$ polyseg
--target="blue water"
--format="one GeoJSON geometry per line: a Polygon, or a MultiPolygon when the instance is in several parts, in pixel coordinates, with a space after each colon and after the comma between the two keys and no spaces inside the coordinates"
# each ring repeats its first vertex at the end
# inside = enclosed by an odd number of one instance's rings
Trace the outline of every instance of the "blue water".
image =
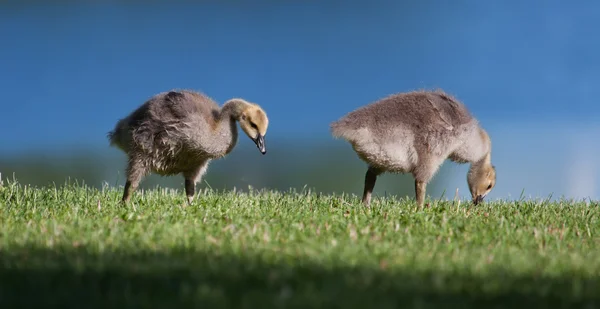
{"type": "MultiPolygon", "coordinates": [[[[26,151],[67,150],[73,147],[106,147],[105,135],[115,122],[153,94],[173,88],[189,88],[204,91],[219,102],[237,96],[262,104],[271,117],[268,138],[308,141],[329,139],[328,124],[350,110],[392,93],[421,88],[443,88],[465,102],[496,138],[495,145],[521,145],[519,150],[495,147],[495,157],[516,169],[525,168],[521,162],[529,160],[548,166],[567,163],[571,157],[555,157],[555,153],[571,153],[556,143],[552,132],[561,132],[575,124],[596,127],[600,120],[600,60],[600,38],[600,1],[441,1],[267,1],[240,2],[182,1],[125,1],[96,4],[71,1],[53,2],[1,2],[0,7],[0,86],[2,92],[0,123],[0,154],[16,154],[26,151]],[[515,151],[524,153],[507,162],[515,151]]],[[[598,148],[598,135],[592,135],[584,142],[598,148]]],[[[600,197],[600,187],[595,183],[593,193],[600,197]]]]}

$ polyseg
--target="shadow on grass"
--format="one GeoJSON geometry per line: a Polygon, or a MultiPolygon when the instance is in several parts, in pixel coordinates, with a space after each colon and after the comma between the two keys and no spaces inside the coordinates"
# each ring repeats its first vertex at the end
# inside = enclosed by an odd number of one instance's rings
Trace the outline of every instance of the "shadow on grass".
{"type": "Polygon", "coordinates": [[[148,252],[133,255],[119,252],[100,254],[91,253],[83,248],[50,250],[23,248],[0,252],[0,308],[231,308],[274,308],[279,307],[312,308],[316,307],[329,308],[513,308],[517,307],[556,308],[595,307],[599,302],[599,280],[568,278],[517,277],[499,273],[480,277],[434,273],[396,273],[374,268],[326,267],[299,261],[292,265],[283,261],[269,262],[263,258],[181,250],[168,253],[148,252]]]}

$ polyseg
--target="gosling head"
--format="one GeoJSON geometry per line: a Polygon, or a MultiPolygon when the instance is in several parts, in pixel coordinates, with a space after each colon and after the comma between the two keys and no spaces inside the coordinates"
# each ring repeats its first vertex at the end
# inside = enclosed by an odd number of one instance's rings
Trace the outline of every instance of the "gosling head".
{"type": "Polygon", "coordinates": [[[472,200],[475,205],[479,204],[492,189],[495,185],[496,181],[496,171],[494,166],[487,162],[480,164],[473,164],[470,169],[467,175],[467,180],[470,191],[472,196],[472,200]]]}
{"type": "Polygon", "coordinates": [[[266,148],[264,139],[267,131],[269,122],[266,114],[262,108],[257,105],[253,104],[246,104],[242,110],[238,121],[242,130],[246,133],[248,137],[254,141],[259,150],[263,155],[266,154],[266,148]]]}

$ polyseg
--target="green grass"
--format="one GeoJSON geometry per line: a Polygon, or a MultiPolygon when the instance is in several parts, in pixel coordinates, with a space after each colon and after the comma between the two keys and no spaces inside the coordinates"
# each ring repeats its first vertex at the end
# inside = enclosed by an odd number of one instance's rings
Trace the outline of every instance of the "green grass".
{"type": "Polygon", "coordinates": [[[570,308],[600,305],[600,232],[598,203],[548,202],[487,202],[480,206],[432,201],[428,207],[419,210],[412,199],[376,198],[371,209],[364,209],[356,196],[321,195],[308,192],[252,192],[248,193],[201,191],[193,206],[187,206],[181,191],[159,190],[137,192],[132,204],[126,207],[119,205],[121,191],[116,189],[98,190],[74,186],[35,189],[13,183],[5,183],[0,189],[0,308],[42,307],[47,308],[223,308],[228,307],[251,308],[397,308],[402,306],[410,308],[490,308],[524,307],[570,308]]]}

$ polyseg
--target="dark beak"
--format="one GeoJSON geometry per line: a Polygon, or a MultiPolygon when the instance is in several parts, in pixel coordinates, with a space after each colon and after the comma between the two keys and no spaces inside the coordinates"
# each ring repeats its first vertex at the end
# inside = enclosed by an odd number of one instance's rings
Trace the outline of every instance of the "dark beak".
{"type": "Polygon", "coordinates": [[[477,196],[473,199],[473,201],[474,205],[478,205],[479,203],[483,202],[484,196],[480,195],[479,195],[477,196]]]}
{"type": "Polygon", "coordinates": [[[254,139],[253,140],[257,146],[259,150],[263,155],[266,154],[266,150],[264,136],[260,135],[262,134],[257,134],[257,137],[254,139]]]}

